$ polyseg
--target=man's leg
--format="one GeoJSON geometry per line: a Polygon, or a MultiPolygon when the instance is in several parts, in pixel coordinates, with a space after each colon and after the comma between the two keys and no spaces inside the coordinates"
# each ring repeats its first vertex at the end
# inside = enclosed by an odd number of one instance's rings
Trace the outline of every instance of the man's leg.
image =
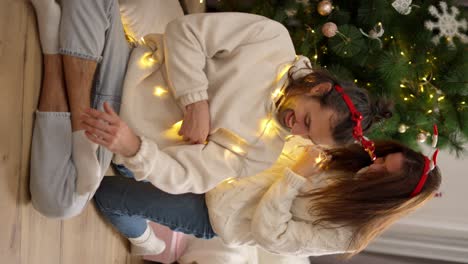
{"type": "Polygon", "coordinates": [[[39,100],[38,111],[45,112],[69,112],[69,111],[63,73],[62,56],[58,54],[43,54],[44,69],[42,87],[39,100]]]}
{"type": "Polygon", "coordinates": [[[67,218],[78,215],[91,197],[90,195],[78,196],[75,192],[76,169],[71,159],[72,134],[70,116],[64,83],[62,56],[57,54],[44,54],[44,72],[41,93],[34,128],[31,156],[30,189],[33,206],[42,214],[48,217],[59,218],[67,218]]]}
{"type": "MultiPolygon", "coordinates": [[[[40,30],[41,44],[44,53],[44,80],[34,127],[31,155],[30,188],[33,206],[45,216],[59,218],[69,218],[81,212],[93,195],[93,190],[80,196],[76,191],[77,170],[72,159],[72,125],[69,111],[69,106],[66,100],[66,90],[64,85],[62,60],[61,55],[52,55],[57,53],[53,40],[58,41],[58,30],[59,26],[53,23],[60,23],[60,8],[54,0],[34,0],[32,2],[36,10],[37,18],[40,30]],[[56,29],[55,38],[52,29],[56,29]]],[[[107,44],[102,47],[101,53],[105,67],[101,65],[99,68],[107,68],[112,65],[112,69],[120,78],[107,74],[97,74],[97,79],[107,83],[115,89],[108,90],[108,97],[94,96],[95,100],[94,105],[103,99],[111,101],[117,110],[120,102],[121,84],[125,72],[128,55],[130,51],[126,43],[123,33],[119,36],[119,19],[113,21],[112,17],[119,17],[114,8],[114,16],[102,15],[108,22],[107,31],[91,32],[97,36],[86,36],[90,39],[96,39],[101,36],[107,44]]],[[[68,28],[63,30],[67,31],[71,42],[78,45],[74,47],[78,55],[82,50],[74,36],[85,37],[87,32],[82,32],[71,23],[66,23],[68,28]]],[[[112,154],[104,149],[98,149],[98,160],[102,164],[100,174],[103,175],[110,162],[112,154]]]]}
{"type": "Polygon", "coordinates": [[[110,162],[112,154],[103,148],[98,146],[87,139],[80,123],[80,117],[87,107],[100,108],[104,101],[108,101],[119,112],[123,80],[130,51],[130,47],[126,41],[121,22],[117,0],[86,1],[82,0],[62,0],[62,13],[60,43],[60,51],[63,55],[64,69],[72,122],[73,160],[77,169],[77,192],[81,194],[95,191],[110,162]]]}
{"type": "Polygon", "coordinates": [[[90,197],[80,197],[75,195],[75,168],[71,159],[71,124],[63,73],[62,56],[58,54],[60,18],[60,8],[54,0],[31,0],[35,10],[39,28],[41,45],[44,57],[43,79],[38,109],[35,120],[31,153],[30,189],[33,206],[42,214],[49,217],[65,218],[73,216],[80,212],[90,197]]]}

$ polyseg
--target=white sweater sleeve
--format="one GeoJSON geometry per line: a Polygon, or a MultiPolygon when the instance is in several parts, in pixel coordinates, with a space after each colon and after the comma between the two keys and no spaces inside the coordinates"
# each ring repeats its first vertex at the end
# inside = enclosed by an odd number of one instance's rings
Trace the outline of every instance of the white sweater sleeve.
{"type": "Polygon", "coordinates": [[[289,35],[284,27],[279,23],[261,16],[239,13],[203,13],[181,17],[168,24],[165,36],[165,63],[169,77],[169,85],[176,99],[184,106],[199,101],[208,99],[208,80],[204,70],[208,59],[229,59],[230,54],[235,53],[237,48],[251,44],[265,42],[265,45],[271,45],[276,38],[283,38],[289,35]]]}
{"type": "Polygon", "coordinates": [[[135,179],[139,181],[144,180],[148,181],[163,191],[174,194],[187,193],[204,193],[210,190],[226,178],[233,177],[238,177],[242,167],[243,161],[238,155],[212,141],[205,145],[200,144],[194,145],[185,145],[173,146],[160,150],[156,143],[144,137],[141,137],[142,142],[139,150],[135,156],[127,158],[117,155],[116,162],[122,163],[134,173],[135,179]]]}
{"type": "Polygon", "coordinates": [[[262,198],[256,209],[252,220],[251,229],[255,240],[261,247],[273,253],[289,255],[304,256],[316,256],[320,255],[344,253],[348,247],[349,237],[349,233],[345,232],[342,228],[332,228],[326,229],[319,226],[313,225],[309,222],[297,221],[294,220],[290,211],[293,201],[306,181],[305,178],[296,174],[289,169],[287,169],[284,176],[278,179],[270,188],[262,198]]]}

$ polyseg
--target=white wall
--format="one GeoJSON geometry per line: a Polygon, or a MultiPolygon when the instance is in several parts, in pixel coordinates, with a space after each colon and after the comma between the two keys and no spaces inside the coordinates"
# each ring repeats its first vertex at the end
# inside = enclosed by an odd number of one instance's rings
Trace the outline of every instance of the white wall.
{"type": "Polygon", "coordinates": [[[443,180],[441,188],[442,196],[433,199],[422,208],[405,218],[401,220],[393,226],[388,231],[369,246],[368,251],[419,257],[424,257],[434,259],[440,259],[468,263],[468,157],[457,159],[446,151],[442,151],[439,155],[438,160],[438,164],[442,172],[443,180]]]}

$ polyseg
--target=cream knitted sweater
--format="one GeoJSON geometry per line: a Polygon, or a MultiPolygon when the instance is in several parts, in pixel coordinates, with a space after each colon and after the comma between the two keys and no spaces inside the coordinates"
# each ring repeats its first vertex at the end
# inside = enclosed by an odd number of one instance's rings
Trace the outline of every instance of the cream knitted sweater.
{"type": "Polygon", "coordinates": [[[347,252],[352,232],[350,228],[339,227],[331,228],[325,228],[312,224],[317,216],[308,212],[311,205],[310,198],[298,196],[299,192],[320,188],[324,185],[326,175],[322,174],[317,176],[312,183],[303,177],[294,173],[291,169],[282,170],[274,168],[251,177],[227,180],[206,194],[206,201],[212,226],[214,230],[225,243],[230,246],[247,245],[257,245],[272,253],[300,256],[317,256],[331,254],[338,254],[347,252]]]}
{"type": "Polygon", "coordinates": [[[142,141],[139,151],[134,157],[126,158],[116,155],[114,161],[125,165],[134,172],[136,180],[146,180],[168,193],[203,193],[213,188],[225,178],[253,175],[271,166],[281,153],[285,137],[290,133],[280,126],[275,118],[275,107],[272,95],[275,90],[283,86],[287,79],[283,71],[298,61],[287,29],[279,23],[257,15],[237,13],[212,13],[191,15],[179,18],[168,24],[165,35],[153,35],[146,38],[146,46],[140,46],[134,49],[129,60],[125,81],[120,115],[141,137],[142,141]],[[178,127],[173,125],[181,120],[186,105],[204,99],[210,100],[211,130],[207,144],[186,145],[177,134],[178,127]]]}

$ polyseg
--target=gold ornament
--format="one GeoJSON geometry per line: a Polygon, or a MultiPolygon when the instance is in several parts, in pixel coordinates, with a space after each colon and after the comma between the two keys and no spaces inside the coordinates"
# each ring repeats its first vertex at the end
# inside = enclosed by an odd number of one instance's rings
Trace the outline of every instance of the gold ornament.
{"type": "Polygon", "coordinates": [[[334,37],[338,31],[337,25],[335,23],[331,22],[326,22],[322,27],[322,31],[323,35],[329,38],[334,37]]]}
{"type": "Polygon", "coordinates": [[[423,132],[422,132],[418,134],[417,137],[417,141],[422,143],[426,141],[427,139],[427,135],[423,132]]]}
{"type": "Polygon", "coordinates": [[[404,124],[401,124],[398,129],[399,133],[405,133],[407,130],[408,128],[409,127],[404,124]]]}
{"type": "Polygon", "coordinates": [[[317,10],[320,15],[325,16],[329,15],[332,12],[333,8],[331,1],[327,0],[320,1],[317,7],[317,10]]]}

